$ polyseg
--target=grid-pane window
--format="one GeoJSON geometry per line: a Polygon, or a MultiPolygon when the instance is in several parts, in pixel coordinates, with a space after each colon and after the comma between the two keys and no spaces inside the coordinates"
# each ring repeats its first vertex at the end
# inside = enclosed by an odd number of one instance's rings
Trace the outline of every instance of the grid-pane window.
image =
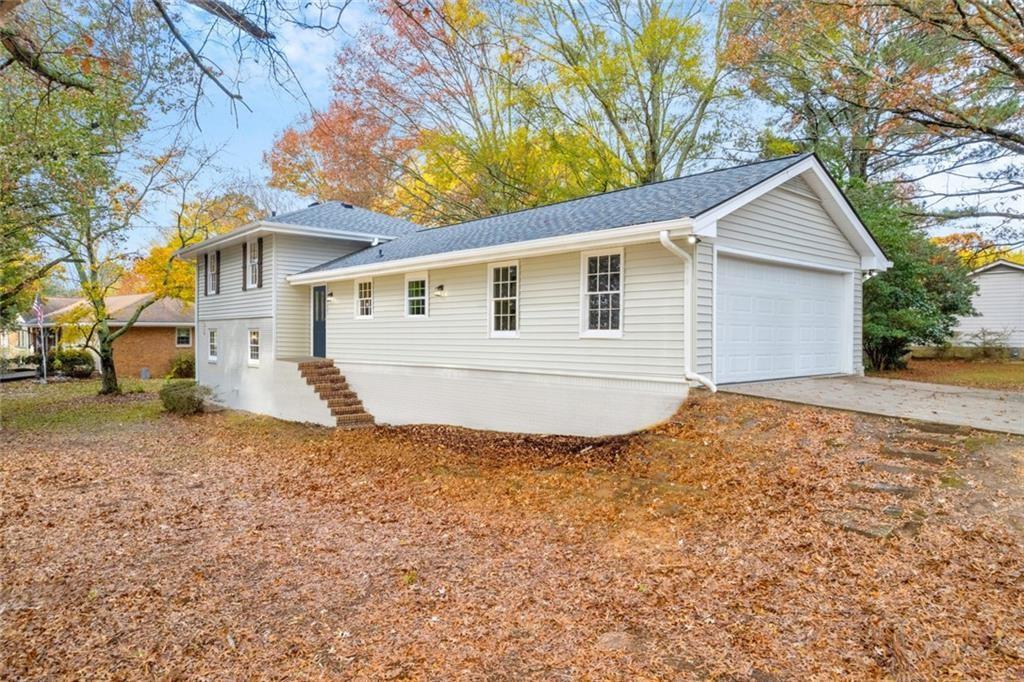
{"type": "Polygon", "coordinates": [[[214,361],[217,359],[218,353],[218,344],[217,331],[211,328],[208,332],[208,356],[209,360],[214,361]]]}
{"type": "Polygon", "coordinates": [[[249,339],[248,348],[249,352],[248,356],[249,362],[253,364],[258,363],[260,356],[260,334],[259,330],[249,330],[249,339]]]}
{"type": "Polygon", "coordinates": [[[586,286],[585,327],[587,331],[621,331],[622,261],[621,253],[590,256],[587,258],[585,288],[586,286]]]}
{"type": "Polygon", "coordinates": [[[248,285],[251,289],[259,286],[259,251],[257,242],[253,241],[247,245],[248,259],[248,285]]]}
{"type": "Polygon", "coordinates": [[[407,294],[407,316],[425,316],[427,313],[427,283],[425,279],[411,279],[406,282],[407,294]]]}
{"type": "Polygon", "coordinates": [[[372,317],[373,313],[373,284],[371,280],[361,281],[356,283],[357,291],[357,317],[372,317]]]}
{"type": "Polygon", "coordinates": [[[175,329],[176,338],[175,342],[177,347],[187,347],[191,345],[191,328],[185,327],[179,327],[175,329]]]}
{"type": "Polygon", "coordinates": [[[514,264],[492,266],[491,277],[491,292],[492,310],[491,331],[497,335],[514,335],[518,327],[518,266],[514,264]]]}
{"type": "Polygon", "coordinates": [[[216,252],[209,254],[208,263],[207,289],[210,294],[217,294],[218,280],[219,282],[216,252]]]}

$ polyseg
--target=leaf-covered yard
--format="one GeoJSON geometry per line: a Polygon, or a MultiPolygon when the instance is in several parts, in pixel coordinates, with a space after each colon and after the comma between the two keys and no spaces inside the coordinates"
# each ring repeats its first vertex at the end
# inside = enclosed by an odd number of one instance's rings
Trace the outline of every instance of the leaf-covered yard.
{"type": "Polygon", "coordinates": [[[421,679],[620,679],[927,678],[941,677],[1020,678],[1024,673],[1024,513],[1022,440],[988,434],[926,433],[897,422],[731,396],[713,396],[687,401],[673,421],[646,433],[606,441],[508,436],[436,426],[333,432],[225,411],[186,420],[160,415],[152,393],[97,400],[89,384],[3,387],[0,468],[0,677],[298,677],[421,679]]]}
{"type": "Polygon", "coordinates": [[[1024,391],[1024,360],[989,360],[985,361],[924,359],[911,360],[905,369],[873,373],[880,377],[1007,391],[1024,391]]]}

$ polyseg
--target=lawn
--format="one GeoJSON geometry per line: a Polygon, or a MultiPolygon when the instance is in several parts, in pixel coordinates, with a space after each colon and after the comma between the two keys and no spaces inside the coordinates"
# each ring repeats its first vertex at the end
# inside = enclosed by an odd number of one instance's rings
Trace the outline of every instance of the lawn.
{"type": "Polygon", "coordinates": [[[1007,361],[916,359],[911,361],[906,369],[884,372],[876,372],[871,375],[881,377],[997,390],[1024,391],[1024,361],[1007,361]]]}
{"type": "Polygon", "coordinates": [[[1018,678],[1024,675],[1024,547],[1023,440],[989,434],[933,434],[890,420],[721,395],[689,400],[672,421],[644,433],[604,440],[522,436],[423,426],[345,432],[285,423],[230,411],[184,419],[160,414],[153,393],[105,401],[90,396],[94,383],[2,389],[0,446],[0,678],[215,678],[270,677],[384,679],[649,679],[1018,678]]]}

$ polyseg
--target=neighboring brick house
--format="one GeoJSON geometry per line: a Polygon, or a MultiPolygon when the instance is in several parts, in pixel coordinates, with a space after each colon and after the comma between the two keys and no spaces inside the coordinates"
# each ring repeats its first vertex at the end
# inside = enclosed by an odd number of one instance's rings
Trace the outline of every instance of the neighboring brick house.
{"type": "MultiPolygon", "coordinates": [[[[146,307],[132,327],[114,342],[115,364],[119,377],[161,377],[167,374],[175,357],[183,353],[193,357],[195,353],[193,307],[176,299],[163,298],[146,307]]],[[[79,345],[91,326],[91,320],[86,313],[86,301],[80,298],[63,298],[44,301],[43,328],[48,334],[48,347],[79,345]]],[[[111,328],[118,328],[131,318],[138,306],[151,299],[151,293],[107,297],[106,302],[111,328]]],[[[40,328],[30,313],[23,313],[18,320],[23,335],[27,335],[32,350],[38,353],[41,346],[40,328]]]]}
{"type": "MultiPolygon", "coordinates": [[[[140,377],[146,369],[150,377],[161,377],[167,374],[175,357],[181,354],[195,355],[193,307],[175,299],[165,298],[157,301],[145,309],[132,327],[114,342],[115,365],[120,377],[140,377]]],[[[111,314],[111,327],[117,327],[132,316],[136,306],[131,305],[111,314]]]]}

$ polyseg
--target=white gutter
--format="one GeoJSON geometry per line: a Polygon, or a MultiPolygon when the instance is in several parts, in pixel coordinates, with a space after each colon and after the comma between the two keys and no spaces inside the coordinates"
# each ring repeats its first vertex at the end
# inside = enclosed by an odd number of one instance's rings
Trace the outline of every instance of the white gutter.
{"type": "Polygon", "coordinates": [[[683,307],[684,321],[684,340],[683,347],[684,369],[684,377],[689,381],[696,381],[708,388],[713,393],[717,391],[716,385],[709,379],[692,371],[690,363],[691,349],[693,335],[691,310],[693,297],[691,282],[692,278],[693,260],[687,252],[671,241],[668,230],[662,230],[659,234],[659,240],[663,247],[684,261],[684,289],[687,299],[683,307]]]}

